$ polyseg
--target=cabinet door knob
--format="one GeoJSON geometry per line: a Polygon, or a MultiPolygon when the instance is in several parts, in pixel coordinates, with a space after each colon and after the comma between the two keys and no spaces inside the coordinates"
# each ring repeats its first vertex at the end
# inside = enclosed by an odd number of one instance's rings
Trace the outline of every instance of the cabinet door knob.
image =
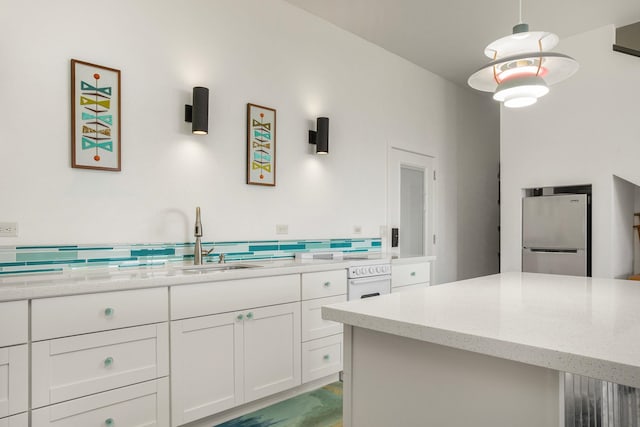
{"type": "Polygon", "coordinates": [[[107,367],[111,366],[112,365],[114,361],[112,357],[107,357],[104,361],[104,366],[107,367]]]}
{"type": "Polygon", "coordinates": [[[243,314],[238,314],[237,316],[237,320],[239,320],[239,321],[243,320],[244,317],[243,314]]]}
{"type": "Polygon", "coordinates": [[[114,309],[110,307],[106,307],[104,311],[105,316],[109,317],[113,315],[114,311],[114,309]]]}
{"type": "Polygon", "coordinates": [[[104,425],[109,427],[114,425],[114,421],[113,418],[107,418],[104,423],[104,424],[106,424],[104,425]]]}
{"type": "Polygon", "coordinates": [[[326,362],[327,361],[330,359],[330,355],[328,354],[327,354],[323,356],[323,358],[326,362]]]}
{"type": "Polygon", "coordinates": [[[246,317],[248,318],[246,319],[251,319],[253,318],[253,314],[254,313],[250,312],[248,313],[247,313],[246,317]]]}
{"type": "Polygon", "coordinates": [[[411,276],[415,276],[416,274],[416,272],[411,272],[410,274],[411,276]]]}
{"type": "Polygon", "coordinates": [[[330,281],[326,281],[328,282],[324,282],[324,287],[329,287],[331,283],[330,281]]]}

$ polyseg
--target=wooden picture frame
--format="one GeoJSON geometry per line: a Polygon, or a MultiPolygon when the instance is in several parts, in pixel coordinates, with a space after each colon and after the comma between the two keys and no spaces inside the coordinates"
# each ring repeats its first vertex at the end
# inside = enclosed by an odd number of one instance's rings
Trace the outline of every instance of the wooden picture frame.
{"type": "Polygon", "coordinates": [[[276,186],[276,110],[271,108],[249,103],[247,105],[247,184],[269,186],[276,186]]]}
{"type": "Polygon", "coordinates": [[[73,168],[93,169],[108,171],[121,171],[121,95],[120,70],[71,59],[71,118],[72,148],[71,152],[73,168]]]}

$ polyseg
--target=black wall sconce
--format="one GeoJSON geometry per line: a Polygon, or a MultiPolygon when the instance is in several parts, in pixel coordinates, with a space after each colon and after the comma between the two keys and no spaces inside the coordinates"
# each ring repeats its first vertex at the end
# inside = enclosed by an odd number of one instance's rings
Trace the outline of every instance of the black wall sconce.
{"type": "Polygon", "coordinates": [[[329,154],[329,118],[325,117],[318,117],[317,120],[316,131],[309,130],[309,144],[316,144],[316,154],[329,154]]]}
{"type": "Polygon", "coordinates": [[[209,89],[204,87],[194,87],[192,98],[193,105],[185,105],[185,122],[189,122],[192,123],[192,134],[204,135],[208,134],[209,96],[209,89]]]}

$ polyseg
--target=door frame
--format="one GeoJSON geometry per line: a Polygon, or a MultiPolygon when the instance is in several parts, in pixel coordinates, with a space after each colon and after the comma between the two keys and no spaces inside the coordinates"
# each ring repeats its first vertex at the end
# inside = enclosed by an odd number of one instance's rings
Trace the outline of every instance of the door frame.
{"type": "MultiPolygon", "coordinates": [[[[426,153],[408,149],[401,146],[388,143],[387,148],[386,212],[387,216],[386,221],[386,232],[383,233],[386,240],[387,252],[394,254],[399,254],[400,248],[391,248],[391,229],[396,226],[391,222],[394,215],[392,212],[393,198],[393,193],[392,188],[393,178],[392,174],[397,174],[396,178],[398,183],[400,182],[400,170],[394,170],[393,152],[404,153],[409,156],[422,156],[430,165],[425,168],[430,169],[430,174],[425,175],[425,202],[427,206],[425,214],[426,219],[425,224],[425,252],[424,256],[435,256],[437,245],[436,230],[437,222],[435,205],[437,198],[437,160],[435,156],[426,153]]],[[[414,168],[423,169],[425,167],[424,163],[419,164],[401,160],[399,164],[414,168]]]]}

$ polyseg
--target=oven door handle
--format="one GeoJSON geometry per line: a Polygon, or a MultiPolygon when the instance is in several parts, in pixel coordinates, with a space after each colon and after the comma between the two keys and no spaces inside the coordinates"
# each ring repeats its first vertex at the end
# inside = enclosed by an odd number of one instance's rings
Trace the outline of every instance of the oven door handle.
{"type": "Polygon", "coordinates": [[[349,279],[349,284],[352,285],[359,285],[369,283],[382,281],[389,280],[391,279],[391,275],[380,275],[378,276],[372,276],[361,278],[353,279],[349,279]]]}
{"type": "Polygon", "coordinates": [[[380,292],[374,292],[376,293],[371,293],[362,295],[360,298],[363,299],[373,297],[379,296],[381,295],[380,292]]]}

